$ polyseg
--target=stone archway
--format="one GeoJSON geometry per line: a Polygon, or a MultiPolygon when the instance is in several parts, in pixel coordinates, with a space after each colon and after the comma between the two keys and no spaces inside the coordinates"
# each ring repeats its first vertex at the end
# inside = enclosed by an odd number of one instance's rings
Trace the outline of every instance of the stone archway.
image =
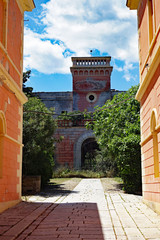
{"type": "Polygon", "coordinates": [[[78,170],[82,169],[81,168],[81,149],[83,142],[87,139],[91,138],[95,138],[95,136],[92,130],[88,131],[87,131],[80,135],[80,136],[74,145],[74,168],[78,170]]]}

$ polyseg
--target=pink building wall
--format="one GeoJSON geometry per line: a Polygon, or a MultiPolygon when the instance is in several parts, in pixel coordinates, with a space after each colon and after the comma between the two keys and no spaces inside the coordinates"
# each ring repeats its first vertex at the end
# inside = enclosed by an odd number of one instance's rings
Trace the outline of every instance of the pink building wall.
{"type": "Polygon", "coordinates": [[[143,194],[143,201],[156,211],[160,213],[160,0],[127,0],[127,6],[133,10],[137,10],[138,24],[139,45],[140,79],[140,87],[137,93],[136,98],[140,101],[141,107],[141,140],[142,162],[142,172],[143,194]]]}

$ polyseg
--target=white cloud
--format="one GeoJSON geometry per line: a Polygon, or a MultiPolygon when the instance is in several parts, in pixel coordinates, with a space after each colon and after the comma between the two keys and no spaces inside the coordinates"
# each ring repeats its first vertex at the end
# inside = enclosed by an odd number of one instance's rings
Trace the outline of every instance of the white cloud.
{"type": "Polygon", "coordinates": [[[132,63],[128,62],[125,62],[125,64],[123,68],[124,74],[124,76],[123,76],[126,80],[127,81],[133,80],[136,81],[137,80],[137,76],[132,75],[131,73],[132,69],[133,71],[135,67],[132,63]]]}
{"type": "MultiPolygon", "coordinates": [[[[126,6],[126,0],[103,0],[99,1],[95,0],[76,0],[72,1],[68,0],[49,0],[47,3],[42,5],[43,11],[41,15],[41,20],[45,27],[44,31],[42,34],[34,32],[28,29],[25,30],[25,53],[26,55],[24,59],[25,67],[32,67],[43,73],[65,73],[69,72],[69,66],[71,66],[70,57],[64,57],[63,53],[66,49],[70,49],[77,56],[88,56],[90,49],[98,49],[101,53],[106,52],[113,58],[126,62],[126,67],[130,67],[128,63],[133,63],[138,62],[138,44],[137,37],[136,14],[134,11],[130,11],[126,6]],[[54,43],[54,40],[61,41],[62,44],[54,43]]],[[[129,72],[131,69],[127,68],[129,72]]]]}
{"type": "Polygon", "coordinates": [[[48,74],[55,73],[68,73],[71,62],[70,57],[64,58],[63,53],[65,50],[65,48],[63,44],[58,44],[54,43],[52,44],[49,40],[45,40],[41,39],[41,35],[34,32],[28,29],[25,29],[25,39],[24,60],[24,69],[31,68],[38,70],[40,72],[48,74]]]}

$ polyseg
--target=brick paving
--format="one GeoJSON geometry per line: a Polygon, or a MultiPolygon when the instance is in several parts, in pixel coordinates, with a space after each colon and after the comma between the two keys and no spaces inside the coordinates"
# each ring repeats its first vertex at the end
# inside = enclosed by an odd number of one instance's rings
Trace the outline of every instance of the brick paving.
{"type": "Polygon", "coordinates": [[[116,239],[121,240],[139,240],[144,239],[151,240],[155,239],[160,240],[160,216],[155,213],[144,204],[143,204],[140,196],[133,195],[120,192],[108,192],[104,193],[100,179],[83,179],[74,189],[71,193],[67,195],[42,197],[43,196],[34,196],[30,198],[29,202],[22,202],[16,206],[0,214],[0,240],[58,240],[105,240],[109,239],[112,240],[116,239]]]}

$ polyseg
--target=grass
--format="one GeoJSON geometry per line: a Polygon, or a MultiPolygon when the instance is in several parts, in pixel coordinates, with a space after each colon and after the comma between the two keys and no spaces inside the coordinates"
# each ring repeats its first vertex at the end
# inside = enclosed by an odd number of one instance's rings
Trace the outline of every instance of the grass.
{"type": "Polygon", "coordinates": [[[64,179],[69,178],[101,178],[108,177],[108,174],[101,172],[96,172],[89,170],[71,170],[67,168],[63,167],[59,167],[61,168],[56,169],[54,172],[52,177],[55,179],[56,178],[66,178],[64,179]]]}
{"type": "Polygon", "coordinates": [[[114,177],[114,180],[119,183],[123,183],[123,180],[119,177],[114,177]]]}
{"type": "Polygon", "coordinates": [[[50,183],[61,184],[65,182],[70,180],[70,178],[52,178],[51,180],[50,178],[50,183]]]}

